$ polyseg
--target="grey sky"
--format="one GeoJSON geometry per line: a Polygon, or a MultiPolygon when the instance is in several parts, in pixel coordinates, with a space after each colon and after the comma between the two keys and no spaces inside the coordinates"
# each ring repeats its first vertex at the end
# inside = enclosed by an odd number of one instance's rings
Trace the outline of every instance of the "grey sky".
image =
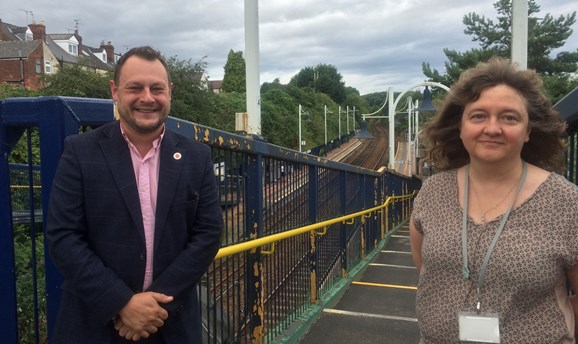
{"type": "MultiPolygon", "coordinates": [[[[494,1],[434,0],[268,0],[259,2],[260,36],[260,82],[272,81],[278,77],[283,84],[303,68],[321,63],[334,65],[343,77],[346,84],[359,90],[362,94],[384,91],[391,85],[397,91],[404,91],[410,86],[425,79],[421,69],[422,62],[429,62],[434,68],[442,69],[445,61],[444,48],[464,51],[477,46],[463,31],[462,17],[472,11],[495,19],[494,1]]],[[[195,62],[206,56],[210,80],[222,79],[224,66],[229,50],[244,51],[244,0],[175,0],[163,1],[141,0],[94,1],[60,0],[56,8],[53,2],[37,0],[21,0],[0,2],[0,18],[5,22],[22,26],[28,21],[44,22],[48,33],[73,33],[77,19],[79,32],[86,45],[98,47],[101,41],[111,41],[118,53],[131,47],[148,44],[160,50],[165,55],[195,62]]],[[[549,13],[557,17],[562,14],[568,14],[577,9],[576,0],[537,0],[542,14],[549,13]]],[[[574,51],[578,48],[578,24],[573,25],[574,32],[563,49],[574,51]]]]}

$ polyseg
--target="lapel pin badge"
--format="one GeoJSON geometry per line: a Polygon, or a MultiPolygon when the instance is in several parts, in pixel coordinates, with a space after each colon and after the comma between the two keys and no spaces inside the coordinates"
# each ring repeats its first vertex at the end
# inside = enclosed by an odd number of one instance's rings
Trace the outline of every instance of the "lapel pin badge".
{"type": "Polygon", "coordinates": [[[176,152],[175,154],[174,152],[173,158],[176,160],[180,160],[182,158],[182,154],[178,152],[176,152]]]}

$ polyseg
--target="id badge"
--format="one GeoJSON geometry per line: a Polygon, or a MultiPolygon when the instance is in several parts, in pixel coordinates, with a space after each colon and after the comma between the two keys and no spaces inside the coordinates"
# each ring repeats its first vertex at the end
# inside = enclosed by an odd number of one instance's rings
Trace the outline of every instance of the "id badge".
{"type": "Polygon", "coordinates": [[[499,319],[498,314],[494,313],[458,312],[459,328],[459,337],[460,341],[469,341],[487,343],[500,343],[499,319]]]}

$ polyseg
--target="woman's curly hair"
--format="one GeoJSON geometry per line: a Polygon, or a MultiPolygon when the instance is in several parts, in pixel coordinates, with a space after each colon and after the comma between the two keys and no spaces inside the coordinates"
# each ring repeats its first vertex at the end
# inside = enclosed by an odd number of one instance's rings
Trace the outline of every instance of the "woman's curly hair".
{"type": "Polygon", "coordinates": [[[506,85],[513,88],[525,99],[529,120],[529,127],[530,131],[529,140],[522,148],[521,157],[526,161],[549,171],[563,173],[565,166],[565,146],[564,135],[566,126],[560,117],[558,112],[554,110],[550,101],[541,91],[542,81],[534,70],[520,70],[507,59],[499,58],[493,58],[485,63],[480,63],[475,67],[463,72],[459,79],[451,88],[444,100],[441,108],[424,129],[424,138],[426,142],[426,160],[438,170],[446,170],[461,167],[469,162],[469,155],[460,139],[460,132],[462,117],[466,105],[479,99],[481,92],[487,88],[499,85],[506,85]]]}

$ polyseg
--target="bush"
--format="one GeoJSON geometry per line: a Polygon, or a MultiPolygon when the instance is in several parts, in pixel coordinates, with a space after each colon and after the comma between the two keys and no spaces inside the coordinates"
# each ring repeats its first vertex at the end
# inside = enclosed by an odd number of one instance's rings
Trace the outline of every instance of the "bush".
{"type": "Polygon", "coordinates": [[[44,245],[44,241],[41,225],[37,225],[34,231],[34,242],[29,225],[16,225],[14,229],[15,266],[16,282],[18,327],[20,342],[21,344],[35,343],[36,326],[38,326],[38,339],[40,343],[47,343],[46,301],[45,282],[44,245]],[[35,313],[36,304],[38,308],[35,313]]]}

